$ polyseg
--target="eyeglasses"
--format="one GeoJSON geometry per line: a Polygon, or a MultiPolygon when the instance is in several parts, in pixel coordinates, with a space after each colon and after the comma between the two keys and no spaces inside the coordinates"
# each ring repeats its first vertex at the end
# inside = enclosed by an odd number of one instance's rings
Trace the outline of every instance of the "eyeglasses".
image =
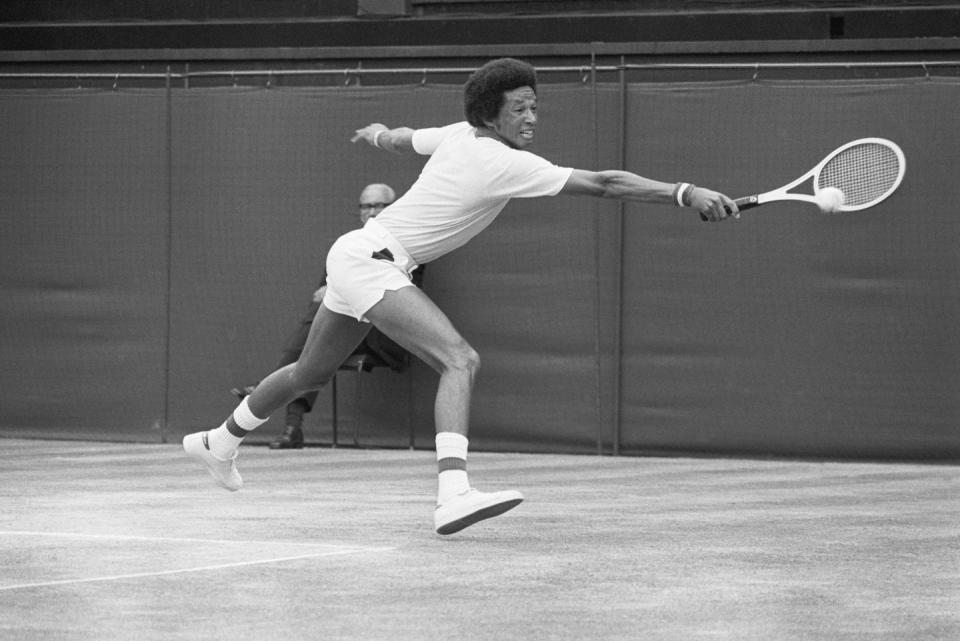
{"type": "Polygon", "coordinates": [[[391,203],[376,202],[378,203],[359,203],[359,210],[376,209],[382,209],[388,206],[391,203]]]}

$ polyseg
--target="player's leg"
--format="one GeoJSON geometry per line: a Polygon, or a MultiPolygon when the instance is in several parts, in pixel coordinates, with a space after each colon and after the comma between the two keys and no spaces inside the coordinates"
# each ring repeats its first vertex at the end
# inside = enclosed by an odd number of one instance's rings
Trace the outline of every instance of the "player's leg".
{"type": "Polygon", "coordinates": [[[369,330],[369,325],[321,306],[312,325],[305,347],[298,361],[275,371],[261,381],[251,394],[247,396],[221,426],[213,430],[187,435],[182,442],[188,454],[204,463],[217,482],[227,489],[237,491],[243,484],[235,465],[237,448],[245,436],[267,420],[272,413],[295,398],[325,385],[335,374],[339,366],[349,355],[369,330]]]}
{"type": "Polygon", "coordinates": [[[352,352],[370,329],[370,324],[360,322],[349,316],[332,311],[322,304],[317,312],[301,354],[295,363],[278,369],[265,378],[247,399],[251,412],[258,417],[266,417],[295,398],[322,387],[334,376],[339,366],[352,352]]]}
{"type": "Polygon", "coordinates": [[[479,356],[454,327],[447,317],[422,290],[412,286],[393,291],[386,291],[382,300],[366,312],[366,317],[385,334],[425,362],[440,374],[440,379],[435,408],[436,427],[438,432],[452,432],[466,436],[468,432],[470,402],[474,379],[480,365],[479,356]]]}
{"type": "MultiPolygon", "coordinates": [[[[286,418],[283,432],[272,440],[269,445],[270,449],[298,449],[303,447],[304,440],[302,426],[304,415],[311,409],[317,393],[312,392],[297,398],[286,405],[286,418]]],[[[299,358],[308,337],[318,305],[312,305],[312,314],[301,321],[285,342],[276,369],[295,363],[299,358]]]]}
{"type": "Polygon", "coordinates": [[[479,356],[454,327],[448,318],[423,291],[411,286],[394,291],[387,291],[379,303],[366,312],[366,317],[385,334],[423,360],[441,375],[435,403],[436,447],[438,466],[438,504],[435,514],[435,528],[439,534],[451,534],[481,520],[501,514],[521,503],[523,496],[515,491],[484,493],[471,488],[466,469],[470,405],[474,380],[480,365],[479,356]]]}

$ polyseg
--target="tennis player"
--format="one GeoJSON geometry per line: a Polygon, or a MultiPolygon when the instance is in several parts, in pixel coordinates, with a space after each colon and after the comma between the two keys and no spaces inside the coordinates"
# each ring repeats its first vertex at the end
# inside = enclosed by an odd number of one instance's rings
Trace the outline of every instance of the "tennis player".
{"type": "Polygon", "coordinates": [[[327,256],[328,288],[299,360],[268,375],[219,428],[186,436],[182,443],[187,453],[204,464],[217,482],[228,490],[238,490],[243,483],[236,467],[237,449],[244,437],[292,399],[326,384],[373,325],[440,373],[435,405],[436,453],[438,464],[438,493],[433,525],[439,534],[450,534],[513,508],[524,499],[518,491],[480,492],[472,487],[467,476],[468,428],[472,387],[480,365],[479,356],[429,297],[411,283],[411,273],[420,265],[434,260],[462,246],[489,225],[512,198],[554,196],[560,194],[580,195],[691,207],[712,222],[739,215],[736,204],[723,194],[686,183],[659,182],[625,171],[593,171],[560,167],[526,150],[534,142],[537,123],[537,82],[532,65],[506,57],[489,62],[472,74],[465,86],[465,122],[429,129],[390,128],[376,122],[357,130],[353,138],[389,152],[415,152],[429,157],[418,179],[408,192],[359,229],[338,238],[327,256]]]}

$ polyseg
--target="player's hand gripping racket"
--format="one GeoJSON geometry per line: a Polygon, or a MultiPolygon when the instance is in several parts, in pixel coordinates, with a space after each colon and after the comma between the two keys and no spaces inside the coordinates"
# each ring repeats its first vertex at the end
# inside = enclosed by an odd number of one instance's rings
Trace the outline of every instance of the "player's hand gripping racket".
{"type": "Polygon", "coordinates": [[[905,172],[905,158],[901,149],[892,141],[880,138],[864,138],[849,142],[833,151],[808,172],[787,185],[771,191],[734,200],[741,211],[760,206],[771,202],[792,200],[813,203],[826,213],[861,211],[874,206],[886,199],[899,187],[905,172]],[[812,182],[812,194],[791,191],[809,181],[812,182]]]}

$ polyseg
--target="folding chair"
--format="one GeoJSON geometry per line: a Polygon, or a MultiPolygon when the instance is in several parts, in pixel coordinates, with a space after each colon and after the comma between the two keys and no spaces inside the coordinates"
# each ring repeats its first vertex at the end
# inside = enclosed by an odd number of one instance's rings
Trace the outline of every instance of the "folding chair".
{"type": "MultiPolygon", "coordinates": [[[[359,446],[360,427],[359,412],[362,403],[361,388],[362,374],[377,368],[390,366],[383,360],[374,354],[352,354],[339,368],[338,374],[333,377],[330,385],[332,392],[332,447],[337,447],[339,443],[338,383],[339,372],[352,372],[356,373],[355,388],[355,405],[358,415],[358,419],[354,421],[353,438],[353,446],[359,446]]],[[[407,383],[408,408],[407,413],[407,418],[409,434],[409,447],[413,450],[415,443],[415,432],[412,419],[412,381],[410,375],[410,360],[408,355],[399,373],[403,373],[407,383]]]]}

